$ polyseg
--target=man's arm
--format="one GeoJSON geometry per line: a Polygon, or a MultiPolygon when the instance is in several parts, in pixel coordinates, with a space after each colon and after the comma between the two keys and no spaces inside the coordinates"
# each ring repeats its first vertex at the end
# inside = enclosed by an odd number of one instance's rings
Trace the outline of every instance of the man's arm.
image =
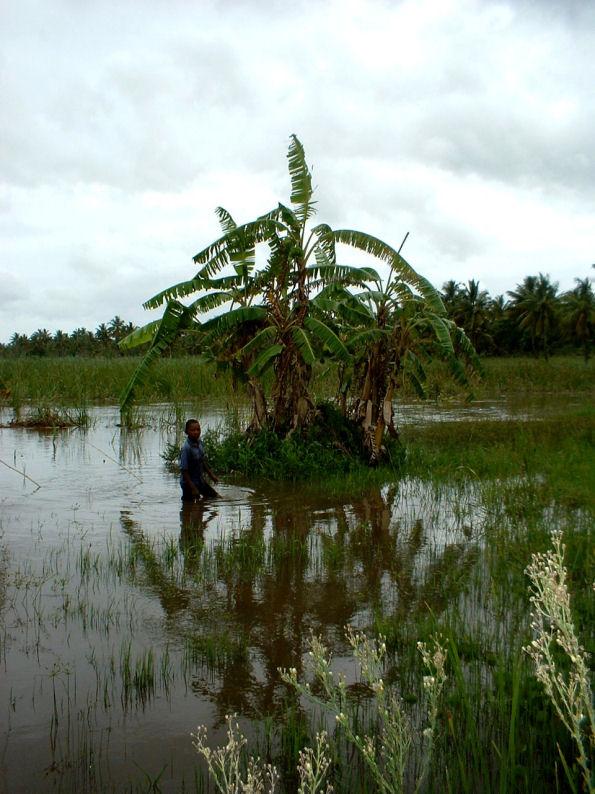
{"type": "Polygon", "coordinates": [[[217,483],[219,482],[219,478],[214,474],[207,462],[206,459],[203,459],[203,468],[209,477],[213,482],[217,483]]]}

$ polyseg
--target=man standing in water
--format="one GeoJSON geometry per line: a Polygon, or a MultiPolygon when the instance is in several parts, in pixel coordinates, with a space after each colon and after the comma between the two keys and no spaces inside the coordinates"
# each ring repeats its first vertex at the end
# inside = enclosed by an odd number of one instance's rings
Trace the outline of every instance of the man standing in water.
{"type": "Polygon", "coordinates": [[[181,472],[180,483],[182,490],[182,500],[192,502],[197,500],[201,495],[207,497],[216,497],[220,495],[203,479],[205,472],[213,482],[217,483],[218,479],[209,466],[205,458],[204,448],[201,439],[201,426],[197,419],[190,419],[186,422],[185,429],[187,439],[182,448],[179,459],[181,472]]]}

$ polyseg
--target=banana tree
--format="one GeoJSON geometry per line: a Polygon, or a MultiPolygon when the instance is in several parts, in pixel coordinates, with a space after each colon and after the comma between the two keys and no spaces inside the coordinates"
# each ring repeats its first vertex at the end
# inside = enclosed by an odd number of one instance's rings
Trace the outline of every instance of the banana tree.
{"type": "Polygon", "coordinates": [[[407,378],[420,396],[424,397],[425,362],[438,356],[448,363],[451,375],[461,386],[468,383],[468,370],[480,371],[480,363],[473,347],[463,331],[449,319],[439,294],[429,282],[415,271],[396,250],[376,239],[360,233],[335,232],[336,240],[347,243],[373,254],[389,264],[389,275],[385,282],[378,277],[373,286],[354,294],[339,284],[323,290],[315,303],[335,318],[337,333],[344,338],[352,356],[352,366],[344,371],[340,390],[343,409],[361,425],[371,465],[377,463],[382,455],[382,443],[385,433],[398,438],[394,420],[394,401],[397,389],[407,378]],[[349,406],[346,398],[349,390],[354,394],[349,406]]]}
{"type": "Polygon", "coordinates": [[[223,235],[193,257],[199,268],[193,278],[168,288],[146,302],[146,309],[166,305],[163,318],[130,335],[123,343],[123,348],[150,340],[150,347],[123,395],[122,407],[127,408],[152,361],[181,333],[193,329],[201,331],[204,348],[213,352],[224,350],[243,371],[251,386],[256,426],[271,425],[277,432],[288,433],[311,422],[316,413],[309,389],[312,367],[317,357],[317,350],[324,349],[340,360],[348,362],[350,355],[344,344],[320,316],[314,316],[310,309],[312,294],[332,283],[359,284],[378,277],[373,269],[337,265],[334,234],[327,224],[311,225],[310,221],[315,212],[311,174],[306,162],[303,148],[296,136],[292,136],[288,153],[291,186],[290,207],[282,204],[254,221],[238,226],[225,210],[218,210],[223,235]],[[255,250],[260,243],[267,246],[269,254],[266,266],[257,271],[255,265],[255,250]],[[269,369],[273,374],[270,411],[264,399],[263,379],[269,369]],[[199,316],[203,312],[223,309],[219,315],[200,323],[199,316]],[[197,293],[201,295],[186,307],[180,300],[197,293]]]}
{"type": "Polygon", "coordinates": [[[150,342],[149,349],[141,361],[121,398],[121,406],[124,411],[133,401],[136,391],[149,375],[152,363],[183,334],[193,334],[203,353],[203,359],[231,369],[233,382],[240,380],[245,382],[252,399],[253,415],[251,426],[255,429],[261,428],[266,420],[266,400],[262,386],[254,377],[244,377],[249,359],[245,356],[237,360],[238,351],[258,329],[262,316],[261,309],[250,306],[254,297],[251,274],[254,267],[255,254],[254,247],[226,210],[220,207],[216,210],[223,234],[235,233],[234,249],[230,249],[230,260],[233,265],[233,272],[220,278],[211,278],[199,275],[189,281],[179,283],[146,301],[144,307],[150,309],[166,304],[163,316],[128,335],[119,345],[124,348],[131,348],[150,342]],[[243,315],[242,333],[233,334],[222,328],[219,334],[207,330],[199,320],[201,314],[226,306],[230,307],[231,316],[243,315]],[[188,305],[184,305],[179,299],[196,292],[203,293],[188,305]]]}

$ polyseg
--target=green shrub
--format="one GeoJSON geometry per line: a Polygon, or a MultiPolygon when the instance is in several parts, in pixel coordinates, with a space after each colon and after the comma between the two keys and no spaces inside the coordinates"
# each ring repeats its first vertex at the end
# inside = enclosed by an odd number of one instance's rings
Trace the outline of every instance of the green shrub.
{"type": "MultiPolygon", "coordinates": [[[[319,413],[316,423],[303,434],[296,433],[284,438],[269,430],[263,430],[257,433],[244,433],[237,429],[222,429],[205,432],[203,439],[206,453],[211,465],[216,471],[224,473],[235,473],[252,478],[300,480],[351,472],[367,466],[367,458],[363,448],[361,431],[357,424],[347,419],[330,403],[323,403],[318,406],[319,413]]],[[[404,451],[395,441],[386,452],[390,468],[399,468],[404,459],[404,451]]]]}

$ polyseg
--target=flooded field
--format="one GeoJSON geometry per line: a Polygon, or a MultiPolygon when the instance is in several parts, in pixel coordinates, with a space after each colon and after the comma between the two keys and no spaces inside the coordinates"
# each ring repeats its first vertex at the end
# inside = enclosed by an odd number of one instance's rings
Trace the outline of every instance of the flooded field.
{"type": "MultiPolygon", "coordinates": [[[[453,609],[470,631],[478,626],[493,648],[526,620],[526,611],[505,603],[485,586],[485,532],[494,525],[494,502],[473,478],[439,486],[408,476],[344,496],[320,484],[220,483],[220,499],[181,507],[177,474],[167,468],[161,456],[170,443],[179,442],[178,419],[155,407],[152,421],[136,432],[119,427],[116,408],[95,408],[88,429],[51,431],[0,428],[0,643],[2,674],[0,678],[0,789],[9,792],[60,791],[203,791],[203,770],[190,736],[203,723],[214,746],[224,739],[225,715],[235,713],[251,742],[274,757],[284,739],[279,726],[287,723],[288,689],[279,676],[278,667],[296,667],[301,674],[311,633],[322,634],[333,652],[335,664],[353,678],[354,672],[343,635],[347,624],[370,631],[430,613],[435,618],[453,609]]],[[[412,406],[401,409],[402,423],[521,418],[531,410],[489,403],[441,410],[412,406]]],[[[206,404],[199,414],[205,429],[222,421],[222,414],[206,404]]],[[[550,510],[551,522],[582,524],[581,511],[561,517],[550,510]]]]}

